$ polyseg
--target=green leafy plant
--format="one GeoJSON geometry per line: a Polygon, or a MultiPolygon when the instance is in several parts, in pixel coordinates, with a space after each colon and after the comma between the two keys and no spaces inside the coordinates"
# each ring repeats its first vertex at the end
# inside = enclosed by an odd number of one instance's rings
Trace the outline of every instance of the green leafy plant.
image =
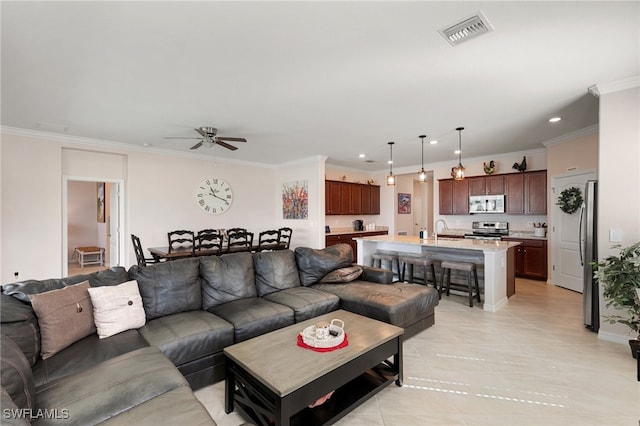
{"type": "Polygon", "coordinates": [[[600,262],[593,262],[594,276],[602,287],[606,308],[613,307],[622,313],[603,317],[609,324],[618,323],[624,324],[636,333],[636,335],[640,334],[640,304],[636,290],[640,287],[640,241],[621,250],[619,256],[609,256],[600,262]]]}
{"type": "Polygon", "coordinates": [[[567,214],[571,214],[577,211],[583,203],[583,199],[582,194],[580,188],[576,187],[570,187],[570,188],[563,190],[557,200],[556,205],[559,205],[561,210],[567,214]]]}

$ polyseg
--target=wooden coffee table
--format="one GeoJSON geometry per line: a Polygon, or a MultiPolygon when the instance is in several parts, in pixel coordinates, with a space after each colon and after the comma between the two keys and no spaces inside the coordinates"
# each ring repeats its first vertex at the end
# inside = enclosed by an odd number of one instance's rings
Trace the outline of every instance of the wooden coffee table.
{"type": "Polygon", "coordinates": [[[230,414],[236,408],[258,425],[310,425],[334,423],[392,382],[402,386],[402,328],[345,311],[339,310],[224,348],[226,360],[225,411],[230,414]],[[297,336],[304,328],[323,320],[330,321],[335,318],[344,321],[349,345],[331,352],[318,352],[297,346],[297,336]],[[326,403],[312,409],[307,406],[332,391],[336,391],[326,403]]]}

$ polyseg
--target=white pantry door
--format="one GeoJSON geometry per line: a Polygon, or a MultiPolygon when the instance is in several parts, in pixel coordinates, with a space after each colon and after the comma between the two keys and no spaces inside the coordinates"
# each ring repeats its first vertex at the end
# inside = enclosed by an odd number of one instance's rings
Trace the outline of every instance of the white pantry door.
{"type": "Polygon", "coordinates": [[[552,178],[552,219],[551,239],[552,259],[551,283],[583,294],[583,268],[581,262],[579,237],[580,215],[581,209],[572,214],[562,212],[556,202],[562,191],[575,186],[581,189],[583,197],[586,180],[596,180],[596,173],[591,171],[561,176],[552,178]]]}

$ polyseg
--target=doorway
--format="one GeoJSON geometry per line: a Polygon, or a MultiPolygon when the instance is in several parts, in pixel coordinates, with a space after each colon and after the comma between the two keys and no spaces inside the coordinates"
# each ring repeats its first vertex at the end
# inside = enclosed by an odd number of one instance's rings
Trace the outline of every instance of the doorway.
{"type": "Polygon", "coordinates": [[[584,189],[587,181],[597,179],[596,171],[584,171],[579,173],[552,177],[552,194],[553,206],[551,211],[552,235],[552,260],[551,283],[583,294],[583,269],[580,256],[580,211],[571,214],[563,213],[555,203],[555,201],[562,191],[571,187],[580,187],[584,198],[584,189]]]}
{"type": "Polygon", "coordinates": [[[118,180],[101,180],[97,181],[93,178],[64,177],[63,196],[63,276],[89,273],[115,266],[123,265],[124,239],[121,229],[124,207],[122,196],[122,190],[123,182],[118,180]]]}

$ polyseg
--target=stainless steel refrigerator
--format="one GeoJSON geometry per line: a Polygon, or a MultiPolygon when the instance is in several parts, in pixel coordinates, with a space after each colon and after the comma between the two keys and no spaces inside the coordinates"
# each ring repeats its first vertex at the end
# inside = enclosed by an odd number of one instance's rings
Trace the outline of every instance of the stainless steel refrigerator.
{"type": "Polygon", "coordinates": [[[595,332],[599,331],[599,297],[598,284],[593,275],[593,269],[591,263],[598,260],[597,251],[597,181],[593,180],[586,181],[584,192],[584,203],[581,210],[580,225],[580,235],[579,240],[581,245],[580,250],[583,269],[584,290],[583,292],[584,314],[584,322],[585,326],[595,332]]]}

